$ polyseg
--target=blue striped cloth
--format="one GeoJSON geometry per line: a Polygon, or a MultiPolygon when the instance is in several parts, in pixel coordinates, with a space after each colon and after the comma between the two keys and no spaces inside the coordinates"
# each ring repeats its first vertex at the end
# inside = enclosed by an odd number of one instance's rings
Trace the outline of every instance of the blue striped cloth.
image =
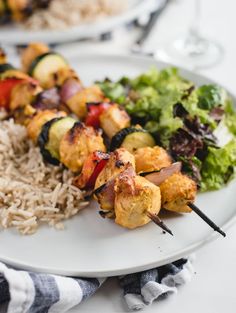
{"type": "MultiPolygon", "coordinates": [[[[22,271],[13,269],[8,267],[0,262],[0,304],[7,304],[7,313],[62,313],[66,312],[86,299],[93,295],[107,278],[86,278],[66,277],[55,275],[22,271]]],[[[139,310],[150,304],[156,299],[160,299],[177,292],[177,287],[184,284],[190,280],[194,271],[192,264],[192,258],[178,260],[170,264],[138,273],[117,277],[123,290],[125,300],[130,310],[139,310]]]]}

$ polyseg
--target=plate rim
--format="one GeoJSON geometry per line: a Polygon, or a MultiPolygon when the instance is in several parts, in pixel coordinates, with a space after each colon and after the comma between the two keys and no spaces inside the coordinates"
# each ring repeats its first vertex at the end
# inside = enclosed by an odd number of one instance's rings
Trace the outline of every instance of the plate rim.
{"type": "MultiPolygon", "coordinates": [[[[192,253],[205,245],[210,243],[221,236],[213,230],[209,236],[202,240],[189,246],[185,250],[181,249],[178,253],[172,254],[168,254],[164,261],[157,261],[146,264],[140,265],[133,267],[129,267],[125,269],[120,268],[115,270],[104,271],[104,270],[94,272],[94,270],[81,271],[77,270],[73,270],[57,269],[57,270],[42,266],[39,268],[33,266],[25,262],[20,262],[14,261],[6,257],[0,257],[0,261],[1,261],[17,269],[32,271],[40,273],[45,273],[64,276],[73,277],[101,278],[108,277],[112,277],[140,272],[146,270],[147,270],[167,264],[188,256],[192,253]]],[[[236,220],[236,213],[232,219],[220,226],[223,231],[226,231],[235,224],[236,220]]]]}
{"type": "Polygon", "coordinates": [[[120,14],[112,16],[100,21],[92,23],[83,23],[77,26],[70,27],[62,30],[50,30],[36,31],[30,30],[26,31],[25,29],[13,24],[8,27],[8,25],[2,27],[3,32],[0,31],[0,41],[4,44],[26,44],[31,41],[43,41],[49,44],[57,44],[69,42],[75,40],[91,37],[97,36],[103,33],[113,30],[117,27],[123,25],[136,19],[142,15],[151,13],[157,9],[161,9],[167,0],[139,0],[140,2],[135,6],[131,8],[120,14]],[[14,36],[16,31],[18,36],[14,36]]]}

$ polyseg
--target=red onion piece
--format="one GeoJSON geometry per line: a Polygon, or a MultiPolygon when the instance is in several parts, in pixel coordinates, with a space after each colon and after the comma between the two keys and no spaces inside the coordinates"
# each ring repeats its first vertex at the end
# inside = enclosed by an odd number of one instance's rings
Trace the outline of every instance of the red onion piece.
{"type": "Polygon", "coordinates": [[[181,168],[181,162],[176,162],[167,167],[161,169],[160,171],[151,173],[144,176],[145,178],[154,184],[158,186],[168,178],[174,174],[175,173],[180,172],[181,168]]]}
{"type": "Polygon", "coordinates": [[[82,86],[81,83],[76,80],[71,78],[71,79],[66,80],[66,81],[62,86],[60,92],[60,96],[63,103],[64,101],[64,103],[73,96],[79,91],[82,90],[82,86]]]}
{"type": "Polygon", "coordinates": [[[117,179],[129,181],[129,179],[132,180],[135,175],[135,172],[133,167],[129,164],[127,164],[127,168],[122,172],[109,180],[103,185],[97,188],[94,192],[99,203],[101,205],[101,209],[106,210],[111,210],[114,208],[115,196],[115,190],[114,190],[116,178],[117,179]]]}
{"type": "Polygon", "coordinates": [[[58,109],[58,108],[60,104],[60,99],[57,88],[53,88],[42,91],[38,94],[35,100],[32,104],[33,107],[40,110],[47,110],[58,109]]]}
{"type": "Polygon", "coordinates": [[[98,202],[103,210],[111,210],[114,208],[115,194],[114,188],[115,184],[115,178],[111,178],[107,183],[103,185],[95,191],[96,199],[97,197],[98,202]]]}

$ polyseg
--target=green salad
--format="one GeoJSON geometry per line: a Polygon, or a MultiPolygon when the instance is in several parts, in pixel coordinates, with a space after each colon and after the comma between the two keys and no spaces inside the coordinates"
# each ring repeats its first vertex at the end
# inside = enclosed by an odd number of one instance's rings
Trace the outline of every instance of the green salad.
{"type": "Polygon", "coordinates": [[[222,87],[212,84],[200,86],[195,86],[193,82],[187,80],[179,75],[178,69],[174,68],[169,68],[159,71],[154,67],[147,72],[133,79],[125,77],[116,82],[106,79],[99,84],[106,96],[123,106],[130,115],[132,119],[133,124],[140,124],[154,136],[158,144],[168,149],[174,160],[181,160],[183,165],[183,170],[195,180],[202,191],[219,189],[231,180],[234,176],[236,164],[236,113],[234,109],[232,101],[226,91],[222,87]],[[222,143],[221,133],[227,134],[227,141],[222,143]]]}

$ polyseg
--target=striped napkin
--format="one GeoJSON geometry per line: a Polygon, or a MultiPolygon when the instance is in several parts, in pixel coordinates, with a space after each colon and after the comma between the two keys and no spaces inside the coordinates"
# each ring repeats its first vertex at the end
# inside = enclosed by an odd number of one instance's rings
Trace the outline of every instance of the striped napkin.
{"type": "MultiPolygon", "coordinates": [[[[0,304],[7,304],[7,313],[63,313],[69,310],[94,294],[98,288],[102,285],[106,278],[86,278],[66,277],[55,275],[22,271],[13,269],[8,267],[0,262],[0,304]]],[[[194,271],[192,264],[192,257],[185,259],[181,259],[173,263],[149,270],[138,273],[117,277],[123,290],[125,302],[130,310],[140,310],[149,305],[156,299],[160,299],[169,295],[177,292],[177,287],[184,284],[190,280],[194,271]]]]}

